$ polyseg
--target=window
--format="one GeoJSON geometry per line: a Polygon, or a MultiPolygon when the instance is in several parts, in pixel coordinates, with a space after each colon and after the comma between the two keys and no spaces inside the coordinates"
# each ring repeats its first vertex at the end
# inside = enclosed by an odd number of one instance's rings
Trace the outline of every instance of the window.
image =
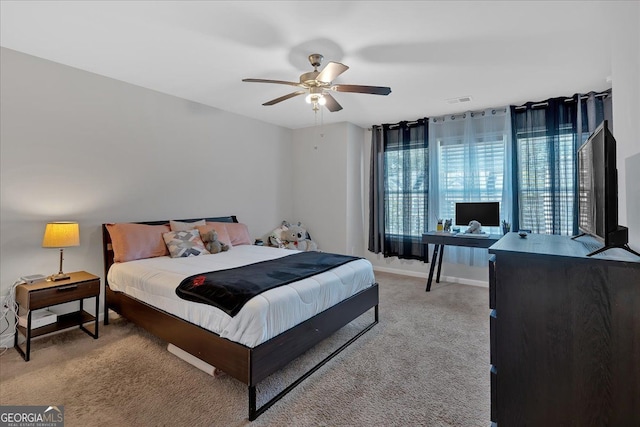
{"type": "MultiPolygon", "coordinates": [[[[500,219],[509,222],[511,209],[511,190],[509,178],[511,174],[510,160],[511,146],[511,128],[510,111],[507,107],[498,108],[449,116],[431,118],[429,125],[429,137],[431,150],[431,188],[429,229],[434,230],[438,219],[455,219],[455,203],[460,202],[500,202],[500,219]]],[[[446,248],[445,256],[448,262],[472,265],[486,265],[488,253],[486,249],[472,248],[463,248],[451,246],[446,248]]],[[[491,233],[500,233],[499,227],[491,227],[483,226],[483,231],[491,233]]]]}
{"type": "Polygon", "coordinates": [[[370,187],[370,208],[369,251],[376,253],[381,253],[386,257],[395,256],[401,259],[414,259],[426,261],[427,251],[422,242],[422,233],[428,230],[429,194],[429,151],[427,141],[427,122],[425,118],[412,123],[404,122],[392,125],[374,126],[372,136],[371,174],[370,187]]]}
{"type": "MultiPolygon", "coordinates": [[[[451,116],[433,118],[429,130],[429,137],[436,152],[431,158],[435,171],[432,175],[432,215],[429,229],[435,229],[435,222],[439,219],[453,219],[455,225],[455,205],[459,202],[500,202],[500,219],[510,222],[511,214],[511,190],[510,183],[511,169],[510,164],[511,128],[510,109],[504,108],[472,112],[451,116]]],[[[500,232],[498,227],[491,228],[486,227],[485,231],[496,233],[500,232]]]]}
{"type": "Polygon", "coordinates": [[[385,152],[385,234],[411,236],[420,238],[427,229],[428,189],[428,147],[410,148],[404,150],[397,149],[385,152]]]}
{"type": "Polygon", "coordinates": [[[461,138],[452,137],[438,141],[439,147],[439,181],[440,193],[439,216],[444,219],[453,219],[455,225],[455,204],[459,202],[492,202],[501,200],[503,192],[506,137],[504,133],[477,136],[477,141],[473,144],[464,144],[461,138]]]}
{"type": "Polygon", "coordinates": [[[574,174],[575,154],[574,145],[575,137],[570,126],[564,126],[556,137],[552,140],[541,131],[517,134],[517,154],[520,165],[517,171],[517,177],[519,184],[519,208],[520,228],[532,230],[537,233],[569,235],[573,234],[574,226],[574,211],[575,183],[574,174]]]}
{"type": "Polygon", "coordinates": [[[531,103],[518,107],[512,107],[513,127],[515,136],[513,149],[516,157],[514,180],[516,207],[514,221],[515,229],[528,229],[536,233],[547,234],[574,235],[578,232],[576,219],[578,215],[576,154],[578,149],[605,117],[611,117],[611,91],[599,94],[591,93],[587,95],[564,98],[553,98],[541,103],[531,103]]]}

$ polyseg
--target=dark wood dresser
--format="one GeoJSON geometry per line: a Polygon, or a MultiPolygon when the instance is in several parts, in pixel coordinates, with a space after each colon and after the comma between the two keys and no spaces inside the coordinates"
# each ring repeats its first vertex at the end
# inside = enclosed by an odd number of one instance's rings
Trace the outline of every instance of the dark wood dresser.
{"type": "Polygon", "coordinates": [[[568,236],[534,235],[522,239],[515,233],[510,233],[490,247],[490,305],[491,421],[499,426],[640,426],[640,258],[617,248],[592,258],[585,255],[591,251],[584,242],[595,241],[588,237],[572,240],[568,236]]]}

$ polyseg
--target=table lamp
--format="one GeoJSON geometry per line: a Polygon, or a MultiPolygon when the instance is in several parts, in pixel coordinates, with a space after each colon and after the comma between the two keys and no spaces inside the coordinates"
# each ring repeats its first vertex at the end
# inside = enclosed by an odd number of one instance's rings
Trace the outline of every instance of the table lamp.
{"type": "Polygon", "coordinates": [[[46,225],[42,245],[42,247],[49,248],[60,248],[60,260],[59,273],[49,276],[48,280],[57,281],[70,278],[70,276],[63,273],[63,248],[66,247],[79,246],[79,227],[77,222],[51,222],[46,225]]]}

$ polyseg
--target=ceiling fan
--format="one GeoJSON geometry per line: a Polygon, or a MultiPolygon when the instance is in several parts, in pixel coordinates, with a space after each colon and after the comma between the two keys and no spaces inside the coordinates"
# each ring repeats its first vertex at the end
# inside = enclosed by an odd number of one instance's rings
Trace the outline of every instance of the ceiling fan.
{"type": "Polygon", "coordinates": [[[384,95],[388,95],[392,90],[388,87],[341,84],[332,84],[333,80],[350,68],[343,64],[336,62],[330,62],[319,72],[318,68],[321,64],[323,59],[323,55],[315,53],[308,56],[309,61],[314,68],[314,71],[305,73],[301,75],[298,82],[262,79],[246,78],[241,81],[246,82],[273,83],[299,87],[300,89],[296,91],[261,104],[267,107],[297,96],[307,94],[306,101],[312,105],[313,110],[317,112],[320,106],[324,105],[329,111],[334,112],[341,110],[342,107],[328,91],[363,93],[367,94],[384,95]]]}

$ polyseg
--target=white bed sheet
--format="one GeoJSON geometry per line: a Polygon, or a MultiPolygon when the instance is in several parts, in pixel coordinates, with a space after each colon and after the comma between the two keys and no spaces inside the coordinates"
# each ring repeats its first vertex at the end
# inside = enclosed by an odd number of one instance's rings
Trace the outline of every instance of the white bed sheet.
{"type": "Polygon", "coordinates": [[[144,302],[218,334],[223,337],[253,348],[375,283],[375,279],[371,263],[364,259],[356,260],[315,276],[264,292],[248,301],[236,316],[232,317],[214,306],[183,300],[174,292],[183,279],[195,274],[231,268],[290,255],[296,252],[291,250],[242,244],[219,254],[182,258],[160,257],[112,264],[107,277],[111,290],[122,292],[144,302]]]}

